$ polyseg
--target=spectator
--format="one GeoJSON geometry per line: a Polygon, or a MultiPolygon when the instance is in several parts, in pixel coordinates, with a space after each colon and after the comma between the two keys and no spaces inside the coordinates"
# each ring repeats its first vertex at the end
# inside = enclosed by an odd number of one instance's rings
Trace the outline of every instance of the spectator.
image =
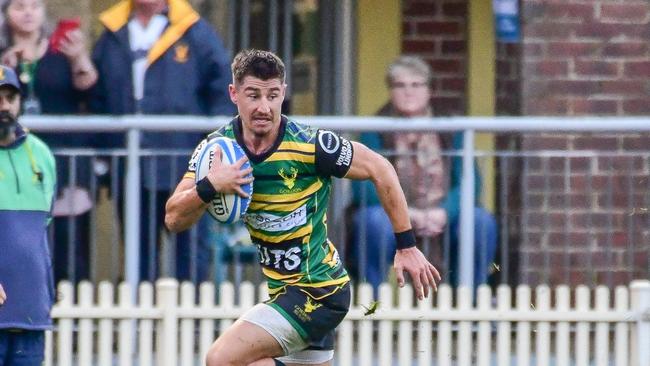
{"type": "MultiPolygon", "coordinates": [[[[459,221],[460,211],[460,185],[462,170],[462,157],[452,157],[448,165],[440,154],[443,149],[462,150],[462,133],[454,133],[449,140],[435,133],[403,132],[382,134],[373,132],[362,134],[360,141],[373,149],[384,152],[390,150],[395,152],[394,162],[410,207],[411,222],[420,238],[438,236],[447,226],[450,238],[450,258],[448,280],[453,285],[458,285],[459,221]],[[447,170],[450,177],[448,186],[445,176],[447,170]]],[[[360,250],[365,249],[365,279],[376,288],[386,277],[388,262],[395,252],[395,244],[388,220],[371,185],[355,182],[353,202],[356,208],[352,214],[353,226],[349,258],[359,273],[362,267],[360,250]]],[[[406,118],[434,116],[431,101],[431,69],[422,59],[403,55],[389,66],[386,77],[390,93],[390,100],[377,114],[381,116],[397,116],[406,118]]],[[[474,284],[486,283],[490,263],[494,261],[497,243],[496,222],[493,216],[480,205],[481,181],[475,165],[475,179],[476,206],[474,210],[475,226],[474,284]]]]}
{"type": "MultiPolygon", "coordinates": [[[[77,114],[82,111],[86,92],[97,81],[97,72],[90,58],[83,33],[77,28],[65,32],[59,42],[52,39],[46,30],[47,19],[44,2],[40,0],[7,0],[1,7],[5,21],[0,29],[0,55],[1,62],[17,70],[21,84],[22,94],[26,97],[23,101],[23,112],[30,114],[77,114]]],[[[76,182],[69,181],[69,157],[57,157],[58,176],[61,183],[54,215],[54,244],[55,281],[66,279],[74,280],[88,278],[89,249],[88,249],[90,216],[89,212],[90,197],[86,188],[89,186],[91,168],[90,157],[77,157],[76,182]],[[75,263],[68,263],[68,251],[75,252],[75,263]],[[75,232],[69,232],[69,222],[75,220],[75,232]],[[70,201],[71,196],[82,197],[84,202],[70,201]],[[70,210],[69,203],[78,206],[70,210]],[[74,249],[69,247],[74,243],[74,249]]],[[[67,132],[63,133],[50,132],[38,134],[51,148],[83,148],[91,145],[91,138],[88,134],[67,132]]]]}
{"type": "Polygon", "coordinates": [[[56,183],[54,157],[45,143],[25,130],[17,121],[21,107],[20,85],[14,71],[3,64],[0,68],[0,226],[2,230],[0,237],[0,287],[0,348],[0,366],[40,366],[44,358],[45,330],[51,328],[52,323],[49,315],[54,298],[54,292],[47,236],[50,209],[53,201],[56,183]]]}
{"type": "MultiPolygon", "coordinates": [[[[99,80],[94,90],[91,106],[95,112],[117,115],[130,114],[232,115],[235,109],[227,94],[230,77],[228,53],[213,28],[184,0],[123,0],[100,15],[100,20],[106,28],[95,46],[93,57],[99,71],[99,80]]],[[[143,279],[154,280],[157,276],[155,266],[149,264],[157,262],[157,257],[150,247],[163,227],[164,205],[172,190],[183,174],[183,160],[163,157],[154,161],[146,158],[143,163],[144,188],[141,201],[143,211],[141,226],[141,275],[143,279]],[[155,206],[155,217],[149,217],[148,209],[150,203],[155,206]],[[153,220],[154,233],[149,232],[150,220],[153,220]]],[[[156,149],[192,149],[201,138],[203,134],[176,132],[171,133],[145,132],[142,137],[142,147],[156,149]]],[[[182,232],[177,237],[176,274],[178,279],[188,279],[192,275],[189,271],[189,232],[182,232]]],[[[199,280],[207,279],[210,258],[204,254],[212,250],[201,240],[198,254],[199,280]]],[[[124,146],[123,136],[113,135],[104,140],[110,142],[108,146],[124,146]]]]}

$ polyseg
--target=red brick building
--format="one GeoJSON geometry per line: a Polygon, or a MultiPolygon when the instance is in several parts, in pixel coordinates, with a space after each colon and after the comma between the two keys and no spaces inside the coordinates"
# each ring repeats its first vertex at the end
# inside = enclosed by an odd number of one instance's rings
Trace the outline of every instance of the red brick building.
{"type": "MultiPolygon", "coordinates": [[[[510,230],[512,262],[511,282],[525,277],[532,284],[545,281],[552,282],[623,284],[633,278],[649,276],[650,218],[648,207],[650,200],[650,162],[643,156],[623,158],[624,153],[650,150],[650,136],[632,132],[628,134],[529,134],[515,138],[502,136],[498,138],[498,148],[515,147],[522,150],[554,150],[567,151],[588,150],[613,152],[613,157],[543,159],[534,158],[518,164],[519,174],[510,177],[515,194],[508,203],[511,212],[521,213],[510,218],[511,223],[518,221],[520,230],[510,230]],[[550,266],[554,270],[544,276],[539,274],[550,266]]],[[[611,1],[585,0],[578,1],[522,0],[520,4],[521,39],[519,43],[496,43],[496,72],[495,109],[497,115],[532,116],[642,116],[650,113],[650,3],[642,0],[611,1]]],[[[403,52],[420,54],[429,61],[435,73],[436,108],[441,112],[462,115],[467,114],[468,17],[469,0],[403,0],[403,52]]]]}

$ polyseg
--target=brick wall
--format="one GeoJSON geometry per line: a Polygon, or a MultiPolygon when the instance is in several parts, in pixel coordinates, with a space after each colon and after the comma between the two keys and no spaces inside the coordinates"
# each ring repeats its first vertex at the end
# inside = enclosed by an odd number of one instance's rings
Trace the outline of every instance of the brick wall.
{"type": "MultiPolygon", "coordinates": [[[[534,134],[522,136],[521,146],[523,150],[592,150],[616,155],[590,158],[556,159],[529,158],[522,173],[522,213],[526,220],[522,229],[519,253],[528,259],[520,262],[520,275],[532,282],[606,284],[612,285],[628,283],[633,277],[648,277],[648,252],[650,248],[649,218],[647,208],[650,199],[649,162],[647,157],[624,157],[620,152],[647,151],[650,147],[650,138],[642,134],[631,133],[620,135],[594,134],[584,135],[534,134]],[[545,268],[550,265],[554,270],[545,274],[545,268]]],[[[650,3],[644,0],[608,1],[554,1],[522,0],[523,41],[521,59],[521,106],[524,115],[611,116],[645,115],[650,113],[650,49],[647,40],[650,35],[650,3]]]]}
{"type": "Polygon", "coordinates": [[[523,0],[522,5],[524,37],[522,59],[524,77],[522,82],[524,114],[543,115],[637,115],[650,113],[650,47],[647,40],[650,35],[650,3],[645,0],[628,0],[620,2],[592,0],[588,1],[555,1],[523,0]]]}
{"type": "Polygon", "coordinates": [[[402,4],[403,16],[403,39],[402,52],[408,54],[417,54],[425,58],[432,67],[434,74],[433,88],[434,92],[433,104],[437,115],[461,115],[465,113],[466,107],[466,70],[467,44],[466,40],[467,10],[467,0],[404,0],[402,4]]]}

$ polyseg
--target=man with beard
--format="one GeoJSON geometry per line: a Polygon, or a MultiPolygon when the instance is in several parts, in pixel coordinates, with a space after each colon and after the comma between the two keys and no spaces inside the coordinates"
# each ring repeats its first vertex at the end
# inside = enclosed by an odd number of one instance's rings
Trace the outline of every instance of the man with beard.
{"type": "Polygon", "coordinates": [[[15,71],[5,66],[0,66],[0,227],[2,231],[0,238],[0,313],[0,366],[40,366],[44,358],[45,330],[51,328],[50,310],[54,300],[54,292],[47,235],[47,228],[50,221],[50,212],[56,185],[55,160],[49,148],[38,138],[31,134],[17,122],[21,107],[20,87],[15,71]]]}

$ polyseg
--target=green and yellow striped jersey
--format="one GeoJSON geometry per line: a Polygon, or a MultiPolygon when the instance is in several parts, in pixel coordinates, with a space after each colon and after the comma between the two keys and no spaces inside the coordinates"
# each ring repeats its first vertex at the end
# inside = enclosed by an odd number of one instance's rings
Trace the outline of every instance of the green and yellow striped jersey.
{"type": "MultiPolygon", "coordinates": [[[[318,129],[301,124],[282,116],[278,138],[270,150],[260,155],[254,155],[246,148],[241,131],[241,122],[237,117],[225,126],[210,134],[207,139],[223,136],[235,139],[246,153],[253,168],[254,184],[252,199],[244,220],[253,241],[257,246],[260,261],[271,295],[288,284],[304,287],[321,287],[341,285],[350,280],[341,263],[337,250],[327,237],[327,209],[331,191],[331,176],[343,177],[351,165],[353,150],[349,141],[330,131],[318,129]]],[[[190,160],[188,176],[193,178],[194,164],[190,160]]]]}

